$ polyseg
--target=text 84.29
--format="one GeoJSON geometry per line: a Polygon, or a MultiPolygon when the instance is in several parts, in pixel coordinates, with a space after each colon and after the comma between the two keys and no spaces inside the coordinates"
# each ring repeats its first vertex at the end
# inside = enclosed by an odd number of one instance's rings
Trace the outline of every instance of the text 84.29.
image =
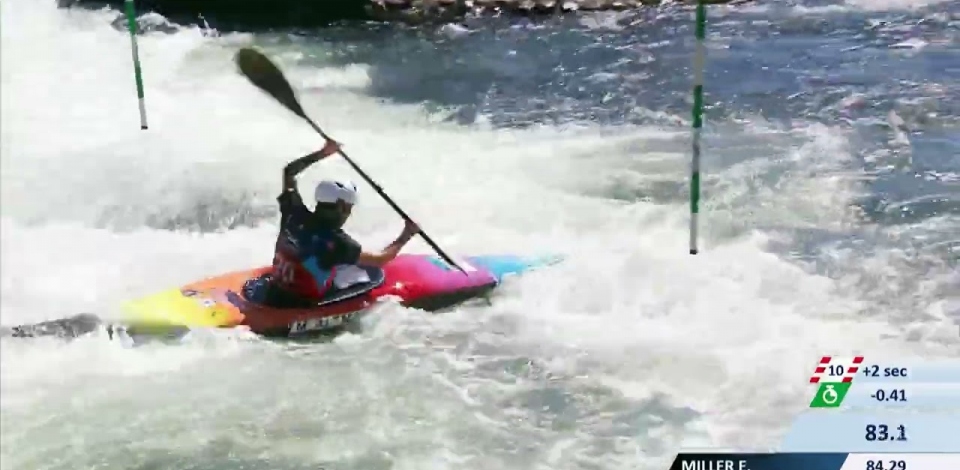
{"type": "Polygon", "coordinates": [[[907,436],[905,426],[901,424],[892,429],[886,424],[869,424],[865,426],[865,441],[907,441],[907,436]]]}
{"type": "Polygon", "coordinates": [[[908,470],[905,460],[890,460],[886,461],[882,460],[868,460],[863,470],[908,470]]]}

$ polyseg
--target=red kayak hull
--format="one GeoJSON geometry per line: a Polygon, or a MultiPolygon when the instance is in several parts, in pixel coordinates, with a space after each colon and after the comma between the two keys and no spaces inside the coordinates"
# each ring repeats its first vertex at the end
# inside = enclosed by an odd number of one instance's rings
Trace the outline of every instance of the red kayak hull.
{"type": "Polygon", "coordinates": [[[270,266],[228,273],[182,286],[178,292],[167,293],[162,302],[155,300],[143,303],[154,310],[161,308],[178,309],[177,320],[168,323],[191,323],[187,326],[246,327],[256,333],[272,336],[294,336],[318,331],[336,329],[372,307],[378,302],[391,297],[406,306],[432,310],[444,308],[484,294],[498,285],[498,278],[488,270],[467,264],[466,274],[451,268],[434,257],[419,255],[401,255],[383,268],[384,280],[378,287],[345,299],[304,308],[274,308],[252,301],[245,296],[244,284],[269,272],[270,266]],[[191,298],[190,308],[183,309],[183,298],[191,298]],[[181,297],[172,300],[171,295],[181,297]]]}

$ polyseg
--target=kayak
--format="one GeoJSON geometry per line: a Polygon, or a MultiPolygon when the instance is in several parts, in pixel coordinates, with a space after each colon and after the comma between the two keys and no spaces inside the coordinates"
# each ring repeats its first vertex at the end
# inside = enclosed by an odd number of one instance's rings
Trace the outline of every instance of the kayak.
{"type": "Polygon", "coordinates": [[[428,255],[402,254],[382,268],[361,266],[370,281],[331,292],[319,302],[290,308],[271,307],[255,301],[257,290],[264,287],[271,267],[267,266],[228,273],[164,291],[128,302],[124,307],[124,321],[130,328],[142,331],[175,328],[229,328],[242,327],[260,335],[275,337],[295,337],[312,334],[321,334],[342,328],[384,300],[395,299],[405,306],[430,311],[442,310],[486,295],[502,284],[507,277],[561,262],[561,256],[524,257],[512,255],[467,256],[456,261],[464,273],[437,257],[428,255]]]}

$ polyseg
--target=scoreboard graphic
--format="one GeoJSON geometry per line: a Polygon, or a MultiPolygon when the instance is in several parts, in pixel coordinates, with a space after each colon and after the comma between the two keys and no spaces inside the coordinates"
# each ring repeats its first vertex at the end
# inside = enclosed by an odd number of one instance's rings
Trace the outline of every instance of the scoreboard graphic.
{"type": "Polygon", "coordinates": [[[761,454],[679,453],[670,470],[960,470],[960,360],[921,362],[872,361],[867,356],[822,356],[815,361],[809,381],[813,393],[807,410],[796,419],[781,443],[782,452],[761,454]]]}

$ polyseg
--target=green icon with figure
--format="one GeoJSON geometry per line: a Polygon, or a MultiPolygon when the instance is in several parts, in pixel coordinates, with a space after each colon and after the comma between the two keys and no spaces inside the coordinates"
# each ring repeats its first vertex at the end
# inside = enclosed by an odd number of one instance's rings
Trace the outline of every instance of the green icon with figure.
{"type": "Polygon", "coordinates": [[[816,394],[810,404],[810,408],[836,408],[840,406],[853,382],[834,382],[832,383],[821,383],[816,394]]]}

